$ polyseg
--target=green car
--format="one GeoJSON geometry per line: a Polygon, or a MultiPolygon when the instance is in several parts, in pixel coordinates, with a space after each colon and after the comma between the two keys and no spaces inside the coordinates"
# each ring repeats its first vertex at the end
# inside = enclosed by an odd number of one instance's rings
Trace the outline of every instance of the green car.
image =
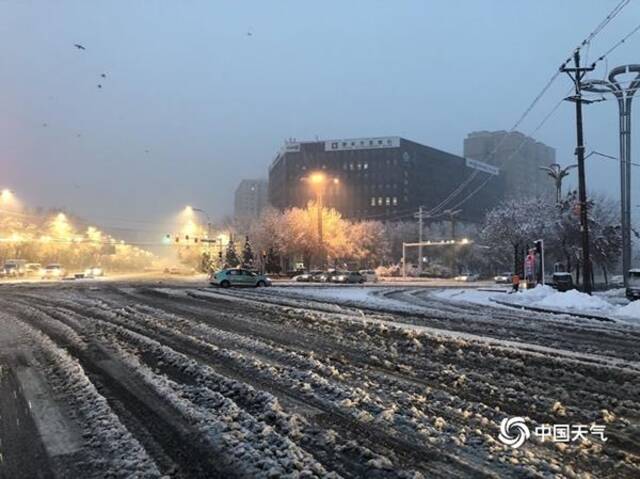
{"type": "Polygon", "coordinates": [[[216,286],[227,288],[233,286],[241,286],[260,287],[271,286],[271,280],[265,275],[243,269],[235,268],[230,269],[225,269],[215,273],[210,276],[210,284],[216,286]]]}

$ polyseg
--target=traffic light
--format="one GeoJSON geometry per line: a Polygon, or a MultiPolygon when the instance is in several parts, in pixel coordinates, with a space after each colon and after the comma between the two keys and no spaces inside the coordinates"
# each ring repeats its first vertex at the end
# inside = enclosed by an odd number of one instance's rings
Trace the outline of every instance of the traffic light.
{"type": "Polygon", "coordinates": [[[542,240],[536,240],[534,243],[535,250],[538,255],[541,255],[542,253],[542,240]]]}

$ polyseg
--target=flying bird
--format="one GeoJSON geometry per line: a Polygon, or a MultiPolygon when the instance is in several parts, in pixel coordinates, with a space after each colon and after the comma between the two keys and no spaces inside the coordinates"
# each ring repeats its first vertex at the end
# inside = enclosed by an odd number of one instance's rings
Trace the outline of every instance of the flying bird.
{"type": "Polygon", "coordinates": [[[248,31],[246,35],[248,36],[252,36],[254,34],[250,31],[248,31]]]}
{"type": "Polygon", "coordinates": [[[97,87],[101,89],[102,88],[102,84],[98,84],[97,87]]]}
{"type": "Polygon", "coordinates": [[[86,50],[86,49],[83,45],[79,44],[75,43],[77,44],[74,44],[75,47],[80,50],[86,50]]]}
{"type": "Polygon", "coordinates": [[[107,74],[103,73],[100,75],[102,78],[106,78],[106,75],[107,74]]]}

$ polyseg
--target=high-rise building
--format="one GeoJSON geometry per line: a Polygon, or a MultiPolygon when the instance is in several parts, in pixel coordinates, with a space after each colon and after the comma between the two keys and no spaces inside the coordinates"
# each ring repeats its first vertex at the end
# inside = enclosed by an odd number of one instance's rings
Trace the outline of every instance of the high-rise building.
{"type": "Polygon", "coordinates": [[[540,196],[551,198],[554,194],[553,182],[541,168],[555,163],[555,149],[533,139],[519,132],[495,131],[478,131],[470,133],[464,141],[464,157],[472,159],[482,161],[500,168],[504,175],[505,197],[510,198],[540,196]]]}
{"type": "Polygon", "coordinates": [[[257,218],[267,204],[268,185],[267,180],[261,179],[242,179],[235,191],[234,212],[234,216],[238,219],[246,219],[257,218]]]}
{"type": "Polygon", "coordinates": [[[439,213],[447,209],[461,209],[458,218],[462,221],[481,221],[483,214],[502,198],[502,178],[499,169],[480,161],[470,160],[399,137],[378,137],[321,141],[286,142],[277,154],[269,169],[269,201],[275,208],[302,207],[314,200],[317,192],[306,180],[315,172],[323,172],[328,179],[337,179],[337,182],[327,180],[322,203],[337,210],[345,217],[355,219],[399,220],[411,219],[421,205],[426,212],[436,208],[439,213]]]}

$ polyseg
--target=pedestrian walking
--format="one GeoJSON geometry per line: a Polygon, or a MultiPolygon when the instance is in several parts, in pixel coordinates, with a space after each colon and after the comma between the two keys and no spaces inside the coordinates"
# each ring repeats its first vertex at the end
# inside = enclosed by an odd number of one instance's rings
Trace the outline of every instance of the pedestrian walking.
{"type": "Polygon", "coordinates": [[[513,274],[512,277],[512,288],[513,288],[512,292],[517,292],[519,291],[520,277],[518,274],[513,274]]]}

